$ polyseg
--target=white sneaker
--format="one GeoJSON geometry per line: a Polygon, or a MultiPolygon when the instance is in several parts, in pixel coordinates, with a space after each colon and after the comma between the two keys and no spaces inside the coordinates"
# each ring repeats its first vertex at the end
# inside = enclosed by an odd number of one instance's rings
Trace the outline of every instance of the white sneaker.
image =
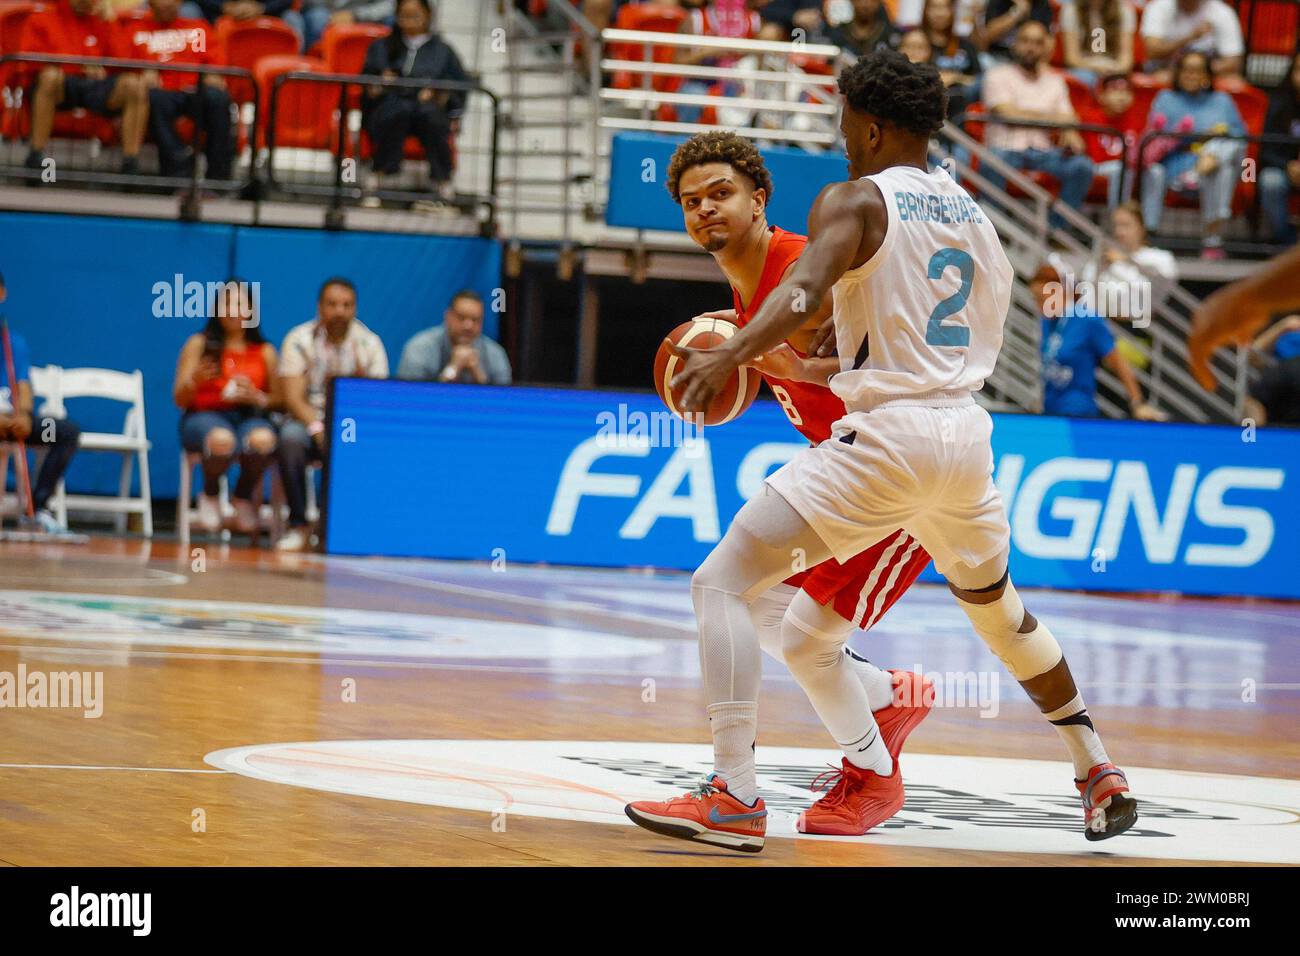
{"type": "Polygon", "coordinates": [[[291,528],[280,538],[276,545],[277,551],[294,552],[300,552],[306,549],[307,539],[305,529],[297,528],[291,528]]]}
{"type": "Polygon", "coordinates": [[[242,499],[234,499],[233,504],[234,510],[233,525],[235,530],[244,534],[252,534],[257,532],[259,526],[257,513],[251,501],[242,499]]]}
{"type": "Polygon", "coordinates": [[[200,494],[198,498],[198,509],[197,523],[200,529],[207,532],[215,532],[220,529],[221,523],[220,503],[217,497],[204,494],[200,494]]]}

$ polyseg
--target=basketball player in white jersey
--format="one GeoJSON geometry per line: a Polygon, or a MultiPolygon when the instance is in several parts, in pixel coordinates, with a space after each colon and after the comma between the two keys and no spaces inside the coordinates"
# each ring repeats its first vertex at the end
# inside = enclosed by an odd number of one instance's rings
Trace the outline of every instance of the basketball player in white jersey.
{"type": "MultiPolygon", "coordinates": [[[[938,71],[888,50],[863,57],[841,74],[842,120],[852,180],[825,187],[809,215],[807,248],[748,324],[722,346],[709,350],[675,349],[685,364],[672,385],[682,388],[684,409],[703,409],[737,367],[777,347],[831,296],[840,370],[827,380],[847,408],[828,440],[797,455],[740,509],[728,532],[691,579],[716,768],[696,790],[677,800],[631,805],[633,820],[656,832],[754,852],[763,846],[767,816],[754,782],[760,650],[748,620],[748,603],[789,574],[792,554],[803,554],[810,565],[831,555],[843,561],[900,527],[926,547],[975,629],[1058,730],[1071,756],[1089,840],[1106,839],[1130,828],[1138,816],[1123,773],[1110,762],[1051,630],[1026,610],[1008,576],[1010,526],[992,478],[991,417],[972,398],[996,364],[1011,293],[1012,269],[989,219],[945,170],[928,170],[928,140],[943,122],[947,98],[938,71]]],[[[793,599],[781,624],[785,660],[844,754],[837,784],[819,801],[854,810],[864,832],[892,816],[902,805],[902,775],[880,740],[862,685],[844,663],[841,632],[826,626],[830,611],[802,594],[793,599]]]]}

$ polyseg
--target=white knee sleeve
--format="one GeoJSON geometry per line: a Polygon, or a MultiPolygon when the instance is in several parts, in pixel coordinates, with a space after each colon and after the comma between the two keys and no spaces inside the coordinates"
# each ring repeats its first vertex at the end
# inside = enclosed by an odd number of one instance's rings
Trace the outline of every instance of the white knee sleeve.
{"type": "Polygon", "coordinates": [[[1018,632],[1025,615],[1025,609],[1012,583],[1008,580],[1003,595],[997,600],[988,604],[975,604],[959,599],[959,603],[971,621],[976,631],[1017,681],[1024,681],[1040,675],[1053,668],[1062,658],[1061,648],[1048,628],[1040,620],[1032,631],[1023,634],[1018,632]]]}

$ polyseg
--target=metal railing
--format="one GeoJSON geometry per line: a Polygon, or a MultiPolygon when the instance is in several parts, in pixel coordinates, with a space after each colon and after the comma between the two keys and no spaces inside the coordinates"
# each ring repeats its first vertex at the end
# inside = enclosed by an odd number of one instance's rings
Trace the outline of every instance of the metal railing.
{"type": "MultiPolygon", "coordinates": [[[[494,230],[497,204],[497,175],[500,108],[497,96],[479,83],[405,78],[387,79],[365,75],[291,71],[275,76],[272,81],[265,124],[258,124],[266,143],[262,166],[271,189],[286,194],[330,199],[326,225],[338,226],[345,205],[373,197],[381,202],[408,203],[430,195],[421,186],[394,189],[391,185],[368,189],[360,174],[363,157],[362,99],[376,91],[441,91],[483,95],[491,105],[491,128],[488,134],[488,161],[487,180],[482,191],[457,192],[457,205],[483,207],[486,211],[485,234],[494,230]],[[308,146],[277,143],[287,111],[284,102],[294,85],[322,85],[321,96],[307,101],[307,108],[315,113],[303,125],[309,128],[308,146]],[[280,159],[298,159],[297,151],[305,148],[312,152],[327,151],[330,161],[328,171],[315,162],[277,162],[277,153],[280,159]],[[312,121],[317,125],[316,133],[328,132],[328,142],[309,133],[312,121]],[[328,117],[325,112],[328,95],[328,117]]],[[[291,123],[301,117],[288,116],[291,123]]]]}
{"type": "Polygon", "coordinates": [[[600,36],[606,45],[617,43],[642,48],[642,60],[604,58],[599,65],[605,72],[632,74],[639,78],[639,86],[629,89],[604,88],[599,93],[605,109],[599,123],[605,129],[687,134],[710,130],[714,125],[690,121],[658,120],[652,115],[661,106],[687,106],[726,111],[728,119],[717,123],[756,140],[788,141],[820,148],[832,147],[839,139],[833,75],[805,72],[794,58],[820,60],[833,65],[841,56],[840,48],[832,45],[781,42],[606,28],[600,36]],[[654,61],[654,47],[716,52],[717,56],[739,56],[741,63],[728,67],[654,61]],[[654,89],[656,79],[681,79],[742,83],[744,91],[739,96],[713,92],[693,93],[654,89]],[[609,115],[618,107],[640,114],[634,117],[609,115]]]}
{"type": "MultiPolygon", "coordinates": [[[[1007,323],[1007,339],[1012,347],[1003,350],[1011,380],[1025,386],[1030,366],[1037,378],[1039,336],[1037,307],[1026,283],[1051,248],[1055,247],[1081,271],[1090,263],[1094,274],[1101,274],[1104,251],[1115,244],[1090,219],[1055,198],[1026,174],[1004,162],[994,151],[951,122],[944,126],[940,139],[949,143],[946,158],[962,178],[975,186],[1002,236],[1020,255],[1011,257],[1019,279],[1013,294],[1013,312],[1007,323]],[[959,155],[977,157],[981,168],[990,166],[1029,198],[1027,205],[993,184],[959,155]],[[1052,227],[1050,217],[1053,212],[1070,225],[1068,229],[1052,227]]],[[[1190,317],[1200,302],[1176,282],[1170,284],[1163,301],[1152,301],[1151,322],[1144,330],[1152,339],[1151,366],[1134,370],[1152,402],[1192,421],[1234,421],[1240,418],[1246,396],[1248,365],[1244,349],[1220,351],[1214,359],[1220,373],[1232,384],[1208,394],[1195,383],[1188,370],[1186,341],[1190,328],[1190,317]]],[[[1052,124],[1039,121],[1011,120],[985,114],[963,114],[957,121],[1056,129],[1086,128],[1093,124],[1052,124]]],[[[1098,380],[1109,390],[1123,395],[1122,384],[1109,370],[1098,368],[1098,380]]],[[[1098,397],[1099,406],[1109,415],[1122,418],[1124,412],[1103,394],[1098,397]]],[[[1112,323],[1122,338],[1138,346],[1134,330],[1112,323]]],[[[1023,387],[1010,389],[1024,395],[1023,387]]]]}
{"type": "MultiPolygon", "coordinates": [[[[99,66],[115,74],[155,72],[195,75],[200,78],[196,86],[207,76],[244,79],[253,89],[253,113],[258,111],[258,92],[251,72],[243,68],[187,64],[163,64],[148,60],[71,56],[29,53],[11,53],[0,56],[0,74],[8,64],[26,64],[30,66],[99,66]]],[[[188,176],[170,176],[139,174],[128,175],[64,163],[55,173],[57,179],[67,182],[117,186],[173,189],[189,184],[183,211],[197,201],[200,191],[206,189],[238,189],[249,184],[256,173],[251,163],[246,176],[228,180],[215,180],[200,176],[198,158],[201,150],[194,148],[188,176]]],[[[35,79],[29,77],[26,82],[15,85],[6,84],[3,108],[6,119],[29,112],[30,106],[23,101],[35,79]]],[[[41,180],[44,172],[27,168],[23,162],[12,162],[12,156],[0,155],[0,175],[27,180],[41,180]]],[[[239,165],[238,145],[240,117],[232,102],[232,173],[239,165]]],[[[202,133],[202,110],[190,118],[194,124],[192,141],[196,146],[202,133]]],[[[13,138],[4,141],[10,153],[22,143],[22,139],[13,138]]]]}

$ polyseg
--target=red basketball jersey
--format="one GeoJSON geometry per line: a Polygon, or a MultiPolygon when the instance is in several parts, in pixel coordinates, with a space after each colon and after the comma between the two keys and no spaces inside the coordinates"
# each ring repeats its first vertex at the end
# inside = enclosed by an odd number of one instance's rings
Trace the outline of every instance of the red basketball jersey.
{"type": "MultiPolygon", "coordinates": [[[[832,424],[846,413],[844,403],[828,387],[805,382],[796,382],[763,375],[764,379],[794,427],[815,445],[830,437],[832,424]]],[[[744,307],[738,294],[733,288],[733,299],[738,325],[744,326],[759,309],[768,294],[779,285],[787,269],[801,254],[807,242],[807,237],[770,226],[771,236],[763,271],[748,311],[744,307]]]]}

